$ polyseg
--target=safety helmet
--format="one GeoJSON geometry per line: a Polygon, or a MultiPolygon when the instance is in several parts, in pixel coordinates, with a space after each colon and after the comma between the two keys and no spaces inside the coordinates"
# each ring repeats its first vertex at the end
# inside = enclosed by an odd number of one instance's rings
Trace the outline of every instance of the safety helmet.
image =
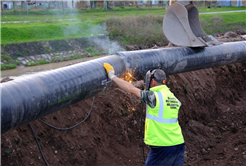
{"type": "Polygon", "coordinates": [[[160,69],[156,69],[154,70],[150,70],[146,73],[145,80],[144,80],[146,85],[145,86],[145,90],[149,90],[150,86],[150,83],[153,78],[156,82],[157,82],[161,84],[165,84],[166,82],[166,75],[164,71],[160,69]],[[163,71],[164,75],[162,76],[165,78],[161,79],[157,79],[155,76],[155,74],[157,70],[159,70],[163,71]]]}

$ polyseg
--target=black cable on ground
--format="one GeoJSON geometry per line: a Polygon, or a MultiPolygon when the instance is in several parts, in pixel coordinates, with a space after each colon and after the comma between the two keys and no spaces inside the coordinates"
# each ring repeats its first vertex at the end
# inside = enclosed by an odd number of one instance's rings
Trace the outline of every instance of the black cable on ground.
{"type": "MultiPolygon", "coordinates": [[[[40,119],[39,120],[50,127],[51,127],[58,130],[64,130],[62,131],[72,129],[76,127],[82,123],[88,118],[91,113],[94,103],[95,99],[95,97],[93,97],[93,100],[91,108],[86,118],[77,124],[71,127],[67,128],[58,128],[49,124],[44,121],[40,119]]],[[[28,123],[31,129],[37,143],[41,154],[47,166],[49,166],[48,162],[47,162],[46,158],[45,158],[40,145],[35,133],[30,123],[28,123]]]]}
{"type": "Polygon", "coordinates": [[[143,158],[145,163],[145,156],[144,151],[144,147],[143,134],[143,123],[142,125],[143,121],[142,118],[143,120],[143,111],[144,113],[143,106],[143,102],[141,105],[141,111],[142,109],[141,115],[141,119],[140,117],[141,121],[141,136],[142,144],[143,158]]]}
{"type": "Polygon", "coordinates": [[[37,143],[42,156],[47,166],[49,166],[49,165],[43,153],[40,145],[35,133],[30,123],[28,123],[31,129],[37,143]]]}
{"type": "Polygon", "coordinates": [[[63,130],[63,131],[75,128],[76,127],[82,123],[88,118],[91,113],[94,103],[95,99],[95,97],[93,97],[93,100],[91,108],[87,116],[84,120],[73,126],[68,128],[59,128],[51,125],[39,118],[40,121],[52,128],[59,130],[63,130]]]}

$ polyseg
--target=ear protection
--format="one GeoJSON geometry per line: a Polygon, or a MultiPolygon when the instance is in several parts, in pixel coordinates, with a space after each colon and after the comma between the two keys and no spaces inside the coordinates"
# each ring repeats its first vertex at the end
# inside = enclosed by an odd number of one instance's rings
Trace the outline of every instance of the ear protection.
{"type": "Polygon", "coordinates": [[[154,75],[156,71],[157,70],[149,70],[146,74],[145,78],[145,82],[146,86],[145,84],[145,90],[149,90],[150,88],[150,83],[153,78],[156,82],[164,84],[167,82],[164,80],[160,80],[154,77],[154,75]]]}

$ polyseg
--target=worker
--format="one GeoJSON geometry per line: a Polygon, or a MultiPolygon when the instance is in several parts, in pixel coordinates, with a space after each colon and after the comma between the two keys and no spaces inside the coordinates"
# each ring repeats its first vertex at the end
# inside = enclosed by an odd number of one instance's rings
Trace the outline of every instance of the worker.
{"type": "Polygon", "coordinates": [[[149,154],[145,163],[145,166],[155,165],[156,166],[179,166],[183,165],[184,158],[184,154],[185,146],[181,128],[178,122],[178,112],[181,105],[180,101],[177,99],[165,84],[166,82],[166,75],[164,71],[160,69],[153,70],[148,72],[147,78],[150,78],[150,90],[141,90],[135,87],[131,84],[117,77],[114,70],[113,66],[107,63],[104,63],[104,68],[105,68],[109,78],[121,89],[138,97],[147,104],[147,108],[145,124],[145,133],[144,140],[145,144],[151,148],[149,154]]]}

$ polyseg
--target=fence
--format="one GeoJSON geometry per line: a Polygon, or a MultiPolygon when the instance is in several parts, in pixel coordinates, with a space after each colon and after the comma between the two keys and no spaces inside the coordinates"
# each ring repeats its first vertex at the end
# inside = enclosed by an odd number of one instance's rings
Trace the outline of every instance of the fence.
{"type": "MultiPolygon", "coordinates": [[[[159,7],[164,7],[168,6],[169,2],[169,0],[166,0],[162,1],[107,1],[109,2],[109,6],[112,7],[113,5],[113,7],[117,6],[122,7],[159,7]]],[[[211,6],[209,7],[226,6],[246,6],[246,1],[244,0],[208,0],[195,0],[197,1],[193,1],[193,2],[195,5],[200,7],[201,6],[206,7],[211,6]]],[[[176,1],[178,0],[174,0],[176,1]]]]}

